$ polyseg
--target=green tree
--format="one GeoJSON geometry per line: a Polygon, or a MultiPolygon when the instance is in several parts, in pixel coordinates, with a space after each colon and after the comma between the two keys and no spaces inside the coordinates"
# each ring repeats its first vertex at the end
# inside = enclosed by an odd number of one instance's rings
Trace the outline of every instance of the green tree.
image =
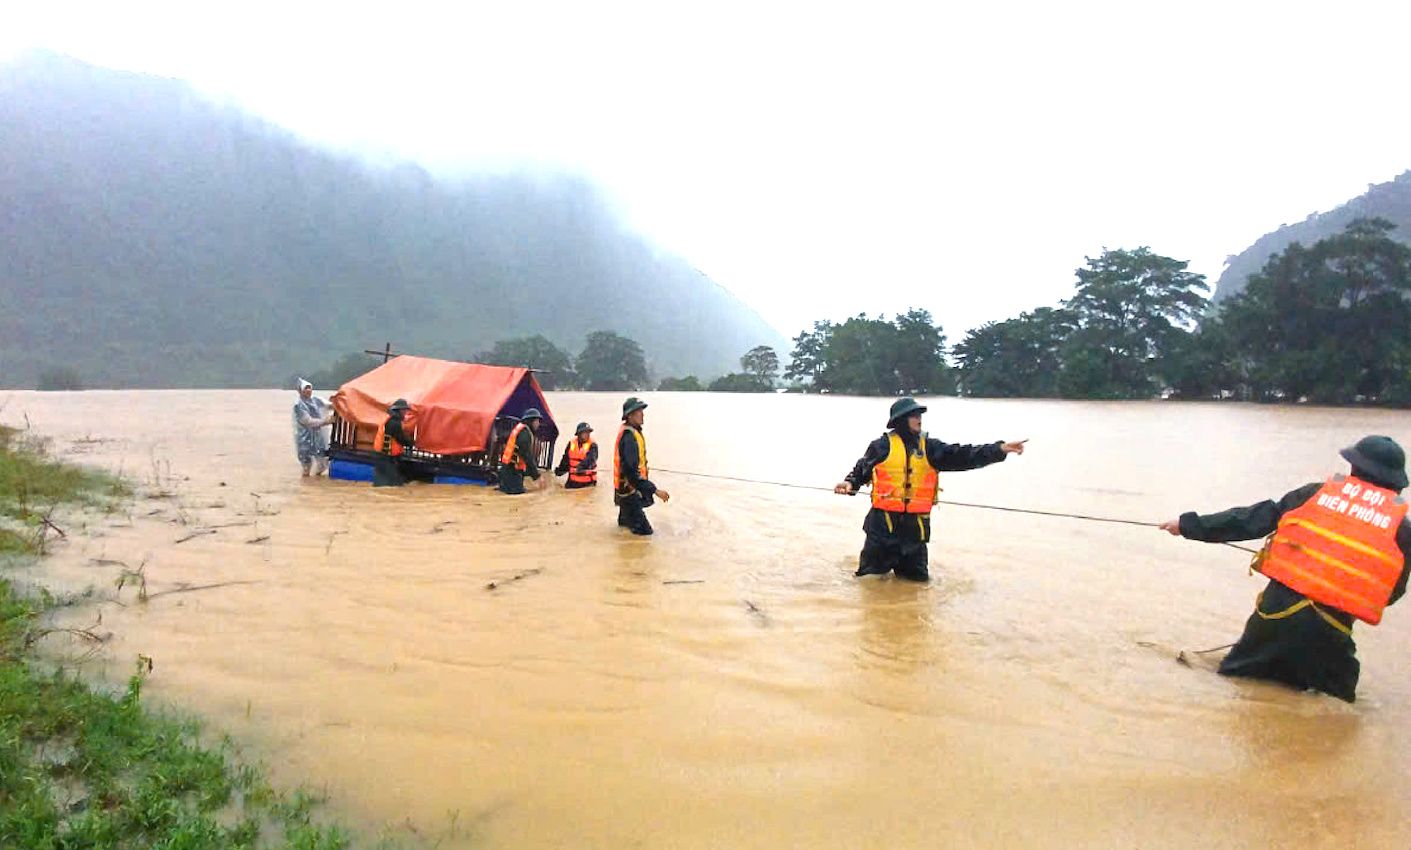
{"type": "Polygon", "coordinates": [[[1210,317],[1194,332],[1183,332],[1170,340],[1158,368],[1175,397],[1185,399],[1205,399],[1220,398],[1225,391],[1234,392],[1241,383],[1237,369],[1228,329],[1217,317],[1210,317]]]}
{"type": "Polygon", "coordinates": [[[899,386],[894,362],[890,354],[894,347],[895,328],[883,318],[870,318],[865,314],[860,314],[834,327],[825,348],[824,368],[817,381],[821,388],[832,392],[861,395],[896,395],[899,386]]]}
{"type": "Polygon", "coordinates": [[[771,386],[763,381],[758,375],[747,373],[731,373],[711,381],[708,389],[712,392],[748,393],[761,393],[770,391],[771,386]]]}
{"type": "Polygon", "coordinates": [[[966,395],[984,397],[1016,397],[1045,398],[1058,396],[1058,378],[1061,368],[1060,350],[1074,325],[1068,311],[1049,308],[1040,308],[1013,319],[990,323],[971,331],[954,348],[961,391],[966,395]]]}
{"type": "Polygon", "coordinates": [[[575,376],[570,355],[542,335],[525,337],[497,341],[491,349],[476,356],[478,361],[489,365],[520,366],[535,369],[537,373],[536,377],[543,389],[548,390],[573,388],[575,376]]]}
{"type": "Polygon", "coordinates": [[[638,342],[609,331],[596,331],[589,334],[583,351],[579,354],[575,363],[575,371],[580,388],[592,391],[617,391],[638,389],[646,385],[648,378],[643,352],[638,342]]]}
{"type": "Polygon", "coordinates": [[[1207,306],[1205,277],[1186,271],[1188,263],[1155,254],[1144,246],[1135,250],[1108,250],[1077,271],[1077,293],[1064,304],[1076,324],[1061,353],[1064,366],[1059,383],[1062,395],[1087,398],[1141,398],[1153,396],[1161,383],[1156,367],[1207,306]]]}
{"type": "MultiPolygon", "coordinates": [[[[806,367],[814,371],[812,384],[816,390],[863,395],[931,394],[953,392],[954,384],[951,371],[945,360],[945,337],[941,328],[933,324],[930,314],[923,310],[913,310],[889,322],[885,317],[871,318],[864,313],[837,325],[815,326],[815,336],[795,341],[802,347],[821,346],[821,355],[804,352],[806,367]],[[808,357],[817,357],[820,365],[815,367],[807,363],[808,357]]],[[[800,363],[798,348],[791,370],[800,363]]]]}
{"type": "Polygon", "coordinates": [[[743,372],[756,378],[767,387],[771,388],[778,379],[779,369],[779,356],[771,346],[761,345],[752,349],[741,357],[740,362],[743,372]]]}
{"type": "Polygon", "coordinates": [[[826,348],[835,326],[829,321],[814,322],[813,331],[804,331],[794,338],[794,345],[789,366],[784,373],[785,379],[796,382],[807,382],[815,385],[825,366],[826,348]]]}
{"type": "Polygon", "coordinates": [[[47,369],[40,373],[37,385],[37,391],[75,391],[84,389],[81,376],[75,369],[68,367],[56,367],[47,369]]]}
{"type": "Polygon", "coordinates": [[[954,374],[946,361],[946,337],[941,327],[935,324],[930,312],[919,309],[913,309],[893,320],[895,331],[892,344],[899,392],[916,395],[923,394],[950,394],[955,392],[954,374]]]}
{"type": "Polygon", "coordinates": [[[664,378],[658,386],[658,391],[667,392],[701,392],[703,388],[698,378],[692,374],[682,378],[664,378]]]}
{"type": "Polygon", "coordinates": [[[1388,236],[1394,226],[1382,219],[1357,219],[1341,233],[1318,242],[1309,249],[1297,243],[1270,258],[1263,269],[1249,278],[1244,292],[1222,305],[1220,319],[1228,331],[1241,375],[1256,398],[1329,402],[1374,401],[1400,403],[1407,391],[1407,371],[1411,361],[1411,249],[1388,236]]]}

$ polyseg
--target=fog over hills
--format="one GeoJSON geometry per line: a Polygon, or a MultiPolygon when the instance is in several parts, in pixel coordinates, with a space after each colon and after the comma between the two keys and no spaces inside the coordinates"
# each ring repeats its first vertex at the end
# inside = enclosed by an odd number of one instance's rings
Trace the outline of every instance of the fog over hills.
{"type": "Polygon", "coordinates": [[[378,167],[319,148],[232,107],[212,103],[180,81],[94,67],[65,57],[37,52],[0,69],[0,386],[31,386],[46,367],[73,366],[89,386],[178,387],[268,386],[326,365],[340,355],[391,340],[400,350],[465,359],[503,338],[540,333],[573,353],[592,330],[614,330],[641,342],[654,375],[717,375],[736,368],[739,355],[759,343],[785,347],[787,341],[743,302],[678,257],[661,251],[629,229],[593,185],[566,175],[484,176],[453,182],[433,179],[416,166],[378,167]]]}

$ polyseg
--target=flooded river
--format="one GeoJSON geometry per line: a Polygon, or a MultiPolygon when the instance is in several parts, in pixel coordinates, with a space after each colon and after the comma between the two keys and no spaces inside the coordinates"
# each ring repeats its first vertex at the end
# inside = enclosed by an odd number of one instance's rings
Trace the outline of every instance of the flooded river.
{"type": "MultiPolygon", "coordinates": [[[[156,662],[148,693],[202,715],[268,761],[277,779],[327,789],[333,812],[368,832],[468,848],[777,848],[788,847],[1165,848],[1270,846],[1407,848],[1411,839],[1411,606],[1394,607],[1380,628],[1358,627],[1363,676],[1356,706],[1180,666],[1174,654],[1234,641],[1263,582],[1247,574],[1245,554],[1144,529],[949,507],[936,510],[931,586],[853,577],[866,502],[825,493],[657,474],[675,498],[649,512],[659,534],[645,541],[618,531],[609,493],[559,490],[510,499],[478,488],[417,485],[398,490],[299,478],[289,427],[292,392],[13,393],[0,419],[53,436],[59,453],[121,471],[144,486],[129,512],[96,520],[40,569],[51,586],[111,588],[117,562],[144,566],[150,601],[103,605],[109,675],[125,676],[139,652],[156,662]]],[[[1270,497],[1339,469],[1335,450],[1368,432],[1411,438],[1408,413],[1156,403],[1071,403],[952,400],[932,401],[927,430],[956,443],[1031,438],[1028,454],[980,471],[942,475],[945,499],[1161,521],[1187,508],[1213,510],[1270,497]]],[[[831,487],[884,427],[886,399],[653,394],[646,427],[653,466],[831,487]]],[[[562,427],[586,418],[611,440],[620,396],[549,394],[562,427]]]]}

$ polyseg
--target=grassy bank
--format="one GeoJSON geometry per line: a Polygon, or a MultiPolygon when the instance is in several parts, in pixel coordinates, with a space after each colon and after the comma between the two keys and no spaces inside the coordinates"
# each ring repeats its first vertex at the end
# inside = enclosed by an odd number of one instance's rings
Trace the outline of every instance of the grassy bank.
{"type": "Polygon", "coordinates": [[[283,794],[273,789],[254,768],[236,763],[227,744],[209,744],[196,723],[144,708],[140,698],[144,672],[140,666],[121,691],[112,694],[90,686],[36,652],[38,642],[58,630],[46,626],[53,607],[71,603],[46,593],[20,594],[4,574],[9,567],[40,555],[61,534],[53,512],[71,504],[101,508],[125,497],[126,487],[111,476],[62,464],[45,455],[42,445],[9,429],[0,429],[0,648],[0,847],[64,850],[83,848],[343,848],[351,842],[339,828],[318,824],[311,815],[316,801],[304,793],[283,794]]]}

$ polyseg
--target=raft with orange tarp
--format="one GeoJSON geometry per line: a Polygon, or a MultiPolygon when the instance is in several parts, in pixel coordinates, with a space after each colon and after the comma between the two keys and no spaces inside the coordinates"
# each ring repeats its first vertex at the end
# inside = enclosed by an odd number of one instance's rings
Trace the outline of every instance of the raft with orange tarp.
{"type": "Polygon", "coordinates": [[[538,408],[543,414],[535,435],[535,459],[540,468],[550,469],[558,430],[542,390],[531,369],[483,365],[401,355],[344,384],[332,398],[335,415],[329,451],[330,459],[370,465],[378,456],[373,443],[377,429],[387,418],[387,407],[398,398],[405,399],[411,407],[404,421],[416,444],[400,458],[407,477],[425,480],[452,479],[493,482],[505,441],[525,409],[538,408]]]}

